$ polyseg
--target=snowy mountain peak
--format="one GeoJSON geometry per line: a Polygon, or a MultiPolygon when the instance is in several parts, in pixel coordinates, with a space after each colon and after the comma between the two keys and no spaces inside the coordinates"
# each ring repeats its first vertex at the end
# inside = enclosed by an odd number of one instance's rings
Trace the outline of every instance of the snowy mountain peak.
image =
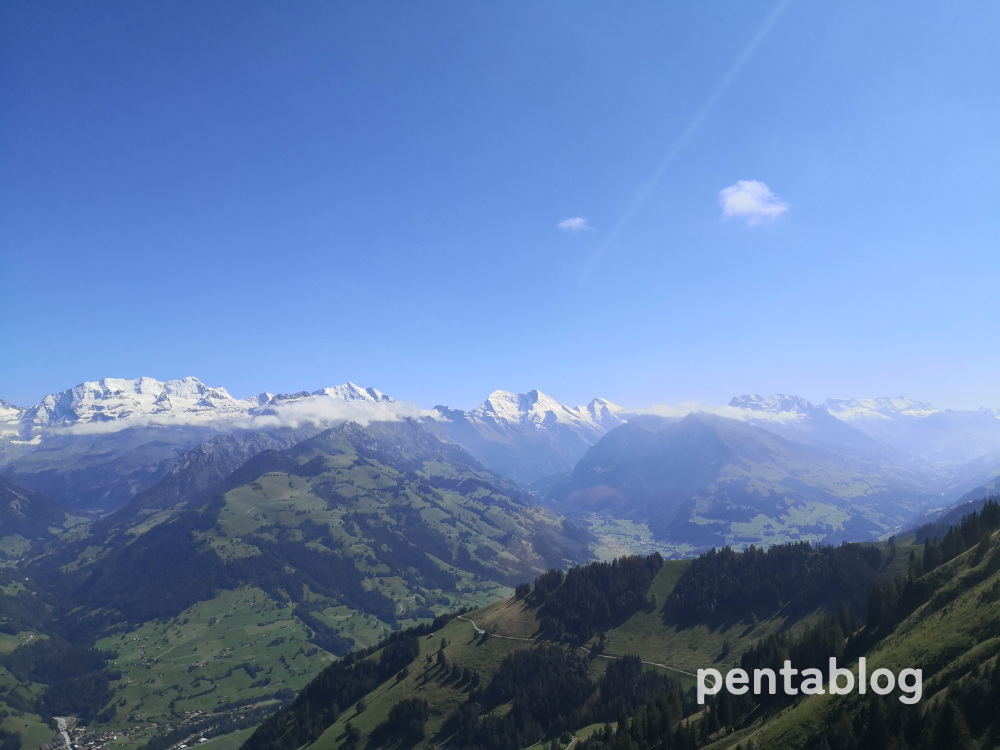
{"type": "Polygon", "coordinates": [[[536,390],[521,394],[515,394],[507,391],[497,390],[489,395],[484,403],[472,412],[478,416],[516,422],[520,422],[532,414],[539,415],[548,411],[561,412],[567,409],[562,404],[536,390]]]}
{"type": "Polygon", "coordinates": [[[0,422],[16,421],[20,419],[27,410],[26,408],[16,406],[0,399],[0,422]]]}
{"type": "Polygon", "coordinates": [[[625,422],[619,415],[623,408],[603,399],[595,399],[586,406],[569,407],[537,390],[521,394],[498,390],[490,394],[484,403],[469,413],[470,420],[487,422],[495,428],[506,430],[513,427],[532,427],[539,431],[558,426],[565,427],[590,436],[599,436],[625,422]]]}
{"type": "Polygon", "coordinates": [[[601,398],[595,398],[589,404],[584,407],[578,407],[578,409],[585,410],[591,420],[607,430],[613,429],[626,421],[622,416],[625,408],[601,398]]]}
{"type": "Polygon", "coordinates": [[[264,414],[273,414],[275,409],[297,402],[320,402],[325,398],[339,401],[362,402],[385,404],[396,403],[396,400],[372,387],[362,388],[353,383],[349,382],[342,385],[324,388],[312,392],[302,391],[290,394],[276,394],[264,393],[246,400],[251,404],[249,411],[250,416],[258,416],[264,414]]]}
{"type": "Polygon", "coordinates": [[[263,392],[255,396],[248,397],[246,400],[251,407],[252,408],[260,407],[269,403],[275,398],[275,394],[268,392],[263,392]]]}
{"type": "Polygon", "coordinates": [[[16,439],[20,437],[21,428],[21,424],[25,414],[28,410],[22,407],[15,406],[0,399],[0,438],[11,439],[16,439]]]}
{"type": "Polygon", "coordinates": [[[394,399],[372,387],[362,388],[349,381],[345,384],[328,388],[324,388],[313,392],[311,395],[317,396],[324,395],[333,398],[345,400],[358,400],[376,402],[395,403],[394,399]]]}
{"type": "Polygon", "coordinates": [[[902,417],[910,417],[915,418],[926,417],[942,411],[930,404],[903,397],[883,397],[870,399],[828,399],[824,405],[831,414],[847,422],[890,420],[902,417]]]}
{"type": "Polygon", "coordinates": [[[625,422],[623,408],[598,397],[585,406],[568,406],[537,390],[520,393],[498,390],[490,394],[480,406],[468,412],[442,408],[449,418],[442,423],[451,438],[466,448],[489,468],[518,481],[531,482],[550,475],[571,470],[576,462],[609,431],[625,422]]]}
{"type": "Polygon", "coordinates": [[[224,388],[211,388],[192,376],[177,380],[158,381],[147,376],[131,380],[112,378],[85,382],[71,389],[47,396],[26,415],[33,431],[54,427],[129,419],[156,414],[201,413],[214,416],[246,412],[241,402],[232,398],[224,388]]]}
{"type": "Polygon", "coordinates": [[[748,394],[733,398],[729,403],[731,407],[774,413],[791,412],[800,414],[817,409],[815,405],[808,401],[799,397],[783,394],[775,394],[767,398],[761,396],[757,394],[748,394]]]}

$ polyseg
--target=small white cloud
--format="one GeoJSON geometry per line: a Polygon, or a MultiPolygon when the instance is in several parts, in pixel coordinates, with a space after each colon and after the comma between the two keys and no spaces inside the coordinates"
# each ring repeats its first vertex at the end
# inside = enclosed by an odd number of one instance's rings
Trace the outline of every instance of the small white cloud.
{"type": "Polygon", "coordinates": [[[720,202],[723,208],[723,219],[746,218],[751,226],[766,220],[774,219],[789,210],[789,205],[781,200],[762,182],[751,180],[742,180],[720,191],[720,202]]]}
{"type": "Polygon", "coordinates": [[[572,218],[568,218],[558,223],[557,228],[563,231],[574,233],[581,231],[597,231],[592,228],[584,217],[574,217],[572,218]]]}

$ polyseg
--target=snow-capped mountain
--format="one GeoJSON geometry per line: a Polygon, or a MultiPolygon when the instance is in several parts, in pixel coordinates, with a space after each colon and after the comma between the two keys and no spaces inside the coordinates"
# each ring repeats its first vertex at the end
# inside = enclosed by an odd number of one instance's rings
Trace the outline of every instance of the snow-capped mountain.
{"type": "Polygon", "coordinates": [[[585,407],[577,407],[585,409],[591,421],[608,431],[626,422],[627,413],[625,409],[618,405],[601,398],[595,398],[585,407]]]}
{"type": "Polygon", "coordinates": [[[321,401],[325,398],[339,401],[362,402],[373,404],[396,404],[396,400],[372,387],[362,388],[349,382],[342,385],[320,389],[312,392],[302,391],[292,394],[276,394],[265,393],[256,398],[257,404],[249,408],[248,413],[252,416],[275,413],[283,407],[295,403],[321,401]]]}
{"type": "Polygon", "coordinates": [[[362,388],[352,383],[293,394],[263,393],[241,399],[234,398],[225,388],[208,386],[194,377],[164,381],[143,377],[132,380],[107,378],[48,395],[32,408],[21,408],[0,401],[0,465],[4,474],[63,503],[90,511],[109,511],[127,502],[135,493],[161,478],[178,455],[222,433],[237,431],[317,431],[347,419],[365,422],[421,414],[415,406],[402,404],[373,388],[362,388]]]}
{"type": "Polygon", "coordinates": [[[831,414],[890,447],[911,454],[927,465],[939,467],[957,467],[994,456],[992,464],[1000,466],[1000,445],[1000,414],[997,409],[960,410],[940,409],[928,403],[902,397],[851,400],[830,398],[823,405],[831,414]]]}
{"type": "Polygon", "coordinates": [[[12,436],[16,437],[19,436],[20,427],[25,414],[28,410],[22,407],[18,407],[10,404],[0,399],[0,439],[12,436]]]}
{"type": "Polygon", "coordinates": [[[735,397],[729,403],[730,407],[745,409],[773,414],[779,414],[783,413],[800,417],[819,408],[810,402],[800,397],[783,394],[775,394],[766,398],[756,394],[747,394],[735,397]]]}
{"type": "Polygon", "coordinates": [[[625,422],[617,416],[623,408],[602,399],[594,399],[586,406],[569,407],[536,390],[521,394],[498,390],[490,394],[482,405],[468,413],[468,419],[503,433],[519,432],[524,426],[539,431],[549,431],[558,426],[571,430],[581,435],[595,438],[593,442],[614,426],[625,422]]]}
{"type": "Polygon", "coordinates": [[[594,399],[585,406],[567,406],[536,390],[521,395],[499,390],[492,392],[482,405],[468,412],[440,407],[434,407],[447,418],[442,427],[450,438],[468,450],[489,468],[514,480],[528,483],[550,475],[571,470],[573,466],[603,435],[626,421],[626,415],[622,407],[603,399],[594,399]]]}
{"type": "Polygon", "coordinates": [[[267,392],[237,400],[224,387],[209,387],[194,377],[163,381],[142,377],[132,380],[110,378],[83,383],[71,389],[48,395],[36,406],[25,409],[0,401],[0,434],[16,433],[25,440],[47,431],[101,424],[105,430],[145,424],[179,425],[219,423],[258,415],[285,404],[315,398],[327,398],[342,401],[364,401],[372,403],[395,403],[394,399],[373,388],[362,388],[350,382],[342,385],[287,395],[267,392]]]}
{"type": "Polygon", "coordinates": [[[206,422],[246,415],[269,394],[264,394],[242,400],[235,399],[223,388],[210,387],[193,377],[176,380],[159,381],[147,376],[132,380],[109,378],[80,384],[73,388],[44,397],[39,404],[25,411],[21,424],[33,435],[49,429],[97,423],[118,422],[122,424],[155,418],[155,421],[179,420],[187,422],[206,422]]]}
{"type": "Polygon", "coordinates": [[[884,397],[871,399],[840,399],[830,398],[823,405],[833,415],[847,422],[863,424],[869,422],[874,423],[909,418],[924,418],[942,411],[930,404],[902,397],[884,397]]]}
{"type": "Polygon", "coordinates": [[[0,399],[0,466],[31,449],[30,442],[22,439],[23,421],[27,409],[10,404],[0,399]]]}
{"type": "Polygon", "coordinates": [[[797,396],[780,394],[764,397],[757,394],[748,394],[733,398],[729,403],[730,407],[743,410],[745,420],[791,440],[817,446],[847,451],[870,460],[907,460],[907,456],[893,456],[886,446],[848,423],[835,417],[822,405],[817,405],[797,396]]]}
{"type": "Polygon", "coordinates": [[[346,384],[318,390],[313,392],[311,395],[316,396],[324,396],[346,400],[353,400],[392,403],[396,400],[372,387],[362,388],[350,382],[346,384]]]}

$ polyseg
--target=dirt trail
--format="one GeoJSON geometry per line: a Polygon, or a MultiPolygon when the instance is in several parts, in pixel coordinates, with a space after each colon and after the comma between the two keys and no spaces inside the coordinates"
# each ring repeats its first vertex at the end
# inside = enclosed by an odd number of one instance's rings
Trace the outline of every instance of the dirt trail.
{"type": "MultiPolygon", "coordinates": [[[[666,664],[642,660],[643,664],[660,667],[661,668],[694,677],[698,675],[666,664]]],[[[510,640],[533,642],[541,642],[545,639],[512,637],[495,634],[491,634],[490,637],[500,638],[510,640]]],[[[484,634],[486,631],[478,626],[472,619],[462,616],[457,616],[457,618],[468,622],[473,626],[477,634],[484,634]]],[[[601,654],[597,657],[607,659],[619,659],[624,657],[618,656],[601,654]]],[[[588,651],[585,647],[576,647],[581,650],[588,651]]]]}

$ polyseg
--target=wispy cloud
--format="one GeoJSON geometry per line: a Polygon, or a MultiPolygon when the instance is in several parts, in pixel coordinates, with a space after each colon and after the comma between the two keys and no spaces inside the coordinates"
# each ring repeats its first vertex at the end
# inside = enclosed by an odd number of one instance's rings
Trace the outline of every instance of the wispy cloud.
{"type": "Polygon", "coordinates": [[[580,231],[596,231],[584,217],[572,217],[559,222],[556,226],[560,230],[572,233],[576,233],[580,231]]]}
{"type": "Polygon", "coordinates": [[[756,225],[763,221],[776,218],[789,210],[789,205],[778,198],[765,183],[754,180],[741,180],[720,192],[720,202],[723,207],[723,219],[738,218],[746,218],[749,226],[756,225]]]}

